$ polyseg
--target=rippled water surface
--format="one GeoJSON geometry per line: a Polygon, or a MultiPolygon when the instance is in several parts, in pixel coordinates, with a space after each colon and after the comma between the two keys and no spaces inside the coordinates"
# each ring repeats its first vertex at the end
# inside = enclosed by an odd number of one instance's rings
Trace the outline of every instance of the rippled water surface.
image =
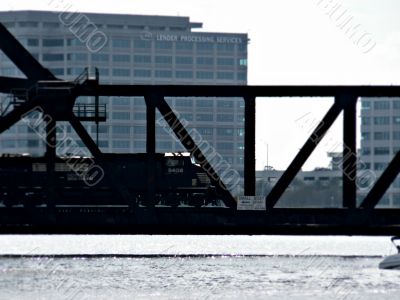
{"type": "Polygon", "coordinates": [[[0,236],[0,299],[277,299],[400,299],[400,271],[379,270],[378,265],[384,255],[393,254],[395,250],[387,237],[310,237],[266,236],[83,236],[0,236]]]}

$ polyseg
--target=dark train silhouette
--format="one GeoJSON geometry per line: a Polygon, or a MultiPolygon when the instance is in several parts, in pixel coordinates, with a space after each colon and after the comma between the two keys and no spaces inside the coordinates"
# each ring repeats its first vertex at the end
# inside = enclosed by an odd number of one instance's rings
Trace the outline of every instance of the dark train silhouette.
{"type": "Polygon", "coordinates": [[[0,155],[0,202],[7,206],[18,205],[30,206],[37,205],[110,205],[148,206],[161,205],[174,207],[187,205],[198,207],[206,205],[220,205],[215,189],[205,171],[188,156],[179,153],[171,155],[157,153],[151,156],[145,153],[136,154],[105,154],[95,161],[89,157],[57,157],[54,163],[44,157],[33,157],[25,155],[0,155]]]}

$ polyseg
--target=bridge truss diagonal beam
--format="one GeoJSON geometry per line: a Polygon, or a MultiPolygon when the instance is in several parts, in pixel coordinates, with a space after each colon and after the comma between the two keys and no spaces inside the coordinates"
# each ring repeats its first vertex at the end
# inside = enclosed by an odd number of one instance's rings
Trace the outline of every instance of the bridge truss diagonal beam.
{"type": "Polygon", "coordinates": [[[189,152],[193,155],[196,160],[201,166],[208,174],[211,181],[214,185],[217,190],[222,196],[225,205],[231,208],[236,208],[237,203],[221,179],[216,171],[211,165],[207,159],[205,155],[198,146],[196,142],[189,133],[178,118],[174,111],[173,111],[165,100],[163,96],[156,96],[152,95],[153,100],[156,104],[157,109],[159,110],[164,119],[185,148],[189,152]]]}
{"type": "Polygon", "coordinates": [[[400,151],[398,151],[392,160],[384,171],[378,179],[372,188],[364,199],[360,205],[361,208],[368,209],[373,209],[378,204],[380,200],[393,182],[400,171],[400,151]]]}
{"type": "Polygon", "coordinates": [[[39,80],[57,80],[57,78],[47,69],[42,66],[20,43],[6,28],[3,24],[0,23],[0,48],[9,59],[26,75],[28,79],[39,80]]]}
{"type": "Polygon", "coordinates": [[[328,130],[332,125],[342,110],[342,107],[336,100],[324,117],[312,133],[306,142],[297,154],[289,166],[279,179],[266,198],[266,210],[273,208],[280,198],[306,161],[312,153],[328,130]]]}

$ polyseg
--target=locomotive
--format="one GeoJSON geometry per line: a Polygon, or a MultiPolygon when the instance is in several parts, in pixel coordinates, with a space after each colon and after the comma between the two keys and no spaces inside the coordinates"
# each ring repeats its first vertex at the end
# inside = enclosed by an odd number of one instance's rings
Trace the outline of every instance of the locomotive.
{"type": "Polygon", "coordinates": [[[63,157],[59,156],[52,160],[47,157],[32,157],[28,155],[0,155],[0,202],[7,206],[20,205],[28,206],[43,205],[95,205],[166,206],[174,207],[181,206],[189,206],[200,207],[206,205],[220,205],[215,188],[211,183],[207,173],[194,161],[192,157],[182,153],[169,154],[163,153],[148,154],[143,152],[134,154],[105,154],[95,160],[89,157],[63,157]]]}

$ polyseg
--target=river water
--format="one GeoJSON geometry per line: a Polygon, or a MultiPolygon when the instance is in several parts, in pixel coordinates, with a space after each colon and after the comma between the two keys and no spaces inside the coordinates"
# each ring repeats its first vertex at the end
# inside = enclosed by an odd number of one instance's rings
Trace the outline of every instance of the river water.
{"type": "Polygon", "coordinates": [[[320,236],[316,237],[284,236],[137,236],[36,235],[1,235],[0,240],[0,299],[181,299],[371,299],[400,299],[400,271],[377,269],[383,256],[396,253],[388,237],[368,237],[320,236]]]}

